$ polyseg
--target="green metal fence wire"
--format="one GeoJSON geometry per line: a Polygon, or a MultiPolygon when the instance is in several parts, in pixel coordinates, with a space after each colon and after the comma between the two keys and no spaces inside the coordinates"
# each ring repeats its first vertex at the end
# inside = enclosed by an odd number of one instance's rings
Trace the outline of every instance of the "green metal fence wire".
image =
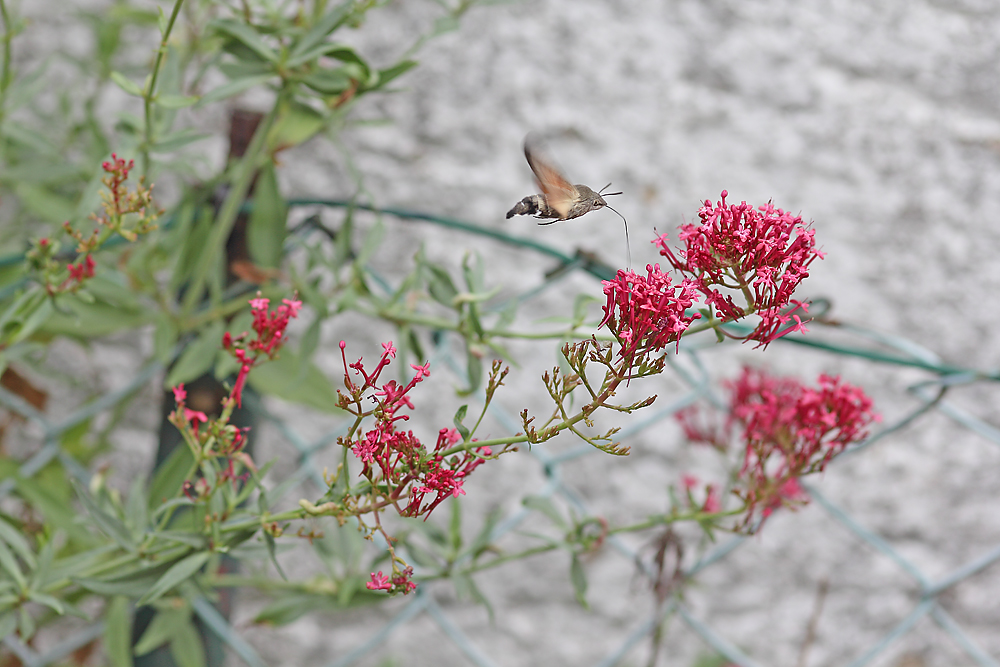
{"type": "MultiPolygon", "coordinates": [[[[932,414],[939,413],[970,433],[1000,447],[1000,430],[943,398],[945,389],[975,382],[1000,380],[1000,372],[961,368],[943,363],[936,355],[910,341],[855,327],[840,326],[836,330],[841,341],[847,333],[851,343],[836,342],[819,332],[784,337],[782,344],[807,346],[826,353],[925,371],[927,379],[908,388],[919,404],[843,455],[858,455],[873,444],[932,414]]],[[[811,485],[803,485],[816,504],[857,539],[886,556],[919,587],[919,596],[910,612],[872,646],[858,648],[852,666],[870,665],[925,617],[937,624],[976,665],[1000,666],[939,603],[940,594],[1000,561],[1000,544],[936,580],[930,577],[861,520],[836,505],[811,485]]],[[[60,435],[73,426],[115,406],[164,370],[154,361],[142,366],[130,382],[56,422],[14,394],[0,387],[0,405],[42,428],[39,450],[19,466],[19,476],[32,477],[56,456],[70,472],[86,483],[89,472],[59,447],[60,435]]],[[[497,664],[450,617],[447,610],[435,601],[427,585],[422,585],[401,610],[355,647],[328,663],[328,667],[348,667],[371,655],[394,632],[421,615],[431,619],[472,666],[493,667],[497,664]]],[[[709,646],[733,664],[748,667],[759,664],[705,620],[698,617],[683,600],[673,599],[635,624],[615,649],[593,663],[602,667],[616,665],[645,641],[667,616],[677,617],[709,646]]],[[[297,200],[292,206],[354,208],[413,222],[424,222],[478,235],[537,252],[558,261],[567,271],[582,271],[600,280],[612,277],[613,269],[582,258],[572,257],[532,239],[525,239],[457,220],[397,209],[377,209],[345,201],[297,200]]],[[[664,407],[636,418],[619,435],[626,440],[654,427],[697,399],[713,399],[711,377],[703,360],[706,348],[685,342],[669,363],[688,391],[664,407]]],[[[297,468],[280,485],[275,494],[288,496],[302,484],[325,486],[316,456],[333,446],[340,431],[336,428],[310,441],[298,434],[294,427],[250,396],[246,405],[269,424],[298,452],[297,468]]],[[[562,479],[561,464],[596,453],[596,449],[582,444],[555,455],[538,446],[529,450],[544,472],[546,482],[534,495],[561,498],[582,516],[591,515],[586,502],[562,479]]],[[[44,667],[59,661],[102,634],[102,623],[91,624],[41,654],[12,636],[3,638],[3,645],[27,667],[44,667]]],[[[194,611],[208,629],[221,639],[242,662],[253,667],[262,667],[267,663],[228,621],[203,597],[194,602],[194,611]]],[[[683,573],[689,577],[718,564],[747,542],[745,538],[733,537],[721,542],[683,573]]],[[[447,336],[440,336],[431,363],[445,365],[463,382],[463,365],[452,357],[447,336]]],[[[518,528],[532,512],[523,507],[496,523],[490,539],[497,540],[518,528]]],[[[492,417],[511,434],[520,430],[520,418],[494,403],[490,409],[492,417]]],[[[608,544],[631,564],[642,563],[636,550],[613,535],[608,544]]],[[[15,484],[13,479],[0,480],[0,499],[11,493],[15,484]]],[[[525,298],[547,288],[545,283],[519,296],[525,298]]],[[[11,258],[0,258],[0,264],[11,262],[11,258]]]]}

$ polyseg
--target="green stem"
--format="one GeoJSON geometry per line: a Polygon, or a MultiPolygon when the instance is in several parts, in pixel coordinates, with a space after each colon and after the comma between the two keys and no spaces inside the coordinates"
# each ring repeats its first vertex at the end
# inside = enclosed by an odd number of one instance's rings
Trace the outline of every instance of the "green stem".
{"type": "MultiPolygon", "coordinates": [[[[535,555],[552,551],[560,547],[559,545],[551,544],[531,548],[519,552],[498,557],[485,563],[477,564],[460,570],[460,574],[470,574],[499,566],[511,561],[527,558],[535,555]]],[[[450,573],[438,575],[423,577],[419,581],[428,581],[448,577],[450,573]]]]}
{"type": "MultiPolygon", "coordinates": [[[[219,529],[223,532],[232,532],[239,531],[261,525],[262,517],[252,517],[252,518],[236,520],[222,524],[219,529]]],[[[266,515],[266,522],[280,522],[307,518],[308,514],[304,509],[294,509],[276,514],[266,515]]]]}
{"type": "Polygon", "coordinates": [[[679,522],[688,521],[699,521],[738,515],[744,512],[746,508],[742,508],[720,512],[708,513],[696,510],[685,514],[667,515],[654,515],[641,522],[612,528],[607,531],[609,535],[618,533],[637,532],[663,525],[668,525],[679,522]]]}
{"type": "Polygon", "coordinates": [[[201,300],[204,287],[213,264],[223,252],[226,241],[240,211],[256,172],[266,144],[266,138],[277,116],[282,101],[279,93],[279,98],[258,126],[245,154],[234,167],[232,174],[232,185],[212,227],[209,236],[196,265],[185,296],[182,312],[186,315],[190,314],[201,300]]]}
{"type": "Polygon", "coordinates": [[[0,70],[0,123],[3,119],[3,110],[6,99],[6,92],[12,81],[12,73],[11,64],[12,52],[11,45],[13,38],[13,31],[7,6],[5,0],[0,0],[0,17],[3,23],[3,61],[2,70],[0,70]]]}
{"type": "Polygon", "coordinates": [[[148,179],[150,166],[150,148],[153,142],[153,105],[158,77],[165,54],[167,50],[167,44],[184,0],[175,0],[167,25],[163,33],[151,74],[148,86],[144,93],[144,138],[142,150],[143,168],[143,176],[148,179]]]}

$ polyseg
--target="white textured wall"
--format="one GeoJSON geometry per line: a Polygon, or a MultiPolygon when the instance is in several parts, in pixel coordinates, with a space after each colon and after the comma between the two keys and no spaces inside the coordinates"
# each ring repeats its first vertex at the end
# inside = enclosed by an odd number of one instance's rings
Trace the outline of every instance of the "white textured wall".
{"type": "MultiPolygon", "coordinates": [[[[400,94],[360,105],[355,118],[391,118],[391,125],[349,128],[343,136],[374,202],[448,215],[537,237],[562,248],[592,250],[613,266],[625,264],[620,220],[607,210],[566,224],[537,229],[529,219],[503,220],[506,209],[534,189],[520,146],[527,131],[541,132],[573,181],[625,190],[613,203],[630,221],[635,269],[656,258],[647,240],[694,217],[700,201],[727,189],[732,200],[768,201],[812,219],[827,255],[803,286],[805,294],[833,298],[837,317],[909,337],[954,363],[987,369],[999,361],[996,300],[1000,271],[994,257],[1000,238],[1000,123],[997,118],[1000,9],[992,2],[899,1],[751,2],[547,0],[494,5],[471,10],[457,31],[429,42],[418,56],[422,66],[399,81],[400,94]]],[[[831,586],[809,665],[846,665],[893,627],[913,607],[916,588],[899,570],[815,508],[776,517],[763,533],[705,576],[688,594],[692,610],[763,665],[795,665],[819,582],[826,577],[831,586]]],[[[1000,450],[935,418],[832,468],[818,487],[936,577],[996,546],[1000,530],[996,507],[1000,450]]],[[[430,588],[457,623],[497,665],[589,665],[619,645],[648,613],[652,602],[626,559],[609,551],[589,560],[591,613],[574,603],[564,554],[545,556],[487,573],[479,581],[496,606],[495,622],[479,607],[454,601],[444,587],[430,588]]],[[[564,468],[565,480],[584,494],[594,511],[624,522],[665,509],[665,487],[699,462],[669,429],[636,438],[629,461],[594,455],[564,468]]],[[[289,629],[243,632],[272,665],[325,665],[365,640],[390,610],[308,617],[289,629]]],[[[467,248],[490,258],[489,280],[516,286],[529,285],[551,266],[537,256],[423,225],[390,223],[385,258],[406,260],[420,239],[432,254],[456,262],[467,248]]],[[[735,374],[734,359],[765,363],[788,372],[836,371],[872,390],[888,420],[910,407],[901,389],[923,376],[774,346],[765,353],[738,350],[714,361],[721,375],[735,374]]],[[[993,656],[1000,660],[1000,574],[995,566],[947,594],[945,606],[993,656]]],[[[344,196],[354,191],[342,159],[328,147],[311,146],[289,154],[282,180],[290,196],[344,196]]],[[[414,27],[428,28],[433,2],[394,3],[373,15],[356,40],[385,65],[413,41],[414,27]]],[[[466,521],[540,483],[539,467],[525,454],[484,467],[468,484],[466,521]]],[[[423,617],[404,627],[366,666],[388,656],[402,665],[464,665],[465,660],[430,621],[423,617]]],[[[925,621],[876,664],[972,665],[936,627],[925,621]]],[[[538,351],[518,345],[520,365],[502,402],[514,412],[542,395],[537,375],[554,361],[552,344],[538,351]]],[[[660,664],[688,666],[705,646],[676,619],[668,627],[660,664]]],[[[543,298],[528,317],[549,315],[581,290],[599,294],[598,284],[580,279],[543,298]]],[[[998,424],[993,391],[963,390],[963,405],[998,424]]],[[[352,319],[325,332],[331,342],[371,331],[352,319]]],[[[43,53],[47,16],[39,13],[25,43],[43,53]]],[[[436,422],[446,421],[459,401],[443,391],[436,422]]],[[[71,19],[55,13],[55,31],[69,42],[87,35],[63,31],[71,19]]],[[[622,664],[644,664],[645,644],[622,664]]],[[[666,381],[656,387],[667,398],[674,388],[666,381]]]]}
{"type": "MultiPolygon", "coordinates": [[[[627,193],[613,202],[630,220],[635,268],[657,259],[647,240],[694,217],[700,201],[727,189],[732,200],[772,201],[813,221],[826,256],[803,286],[804,294],[833,298],[836,317],[911,338],[952,362],[987,369],[998,361],[996,294],[1000,272],[993,257],[1000,241],[998,58],[1000,10],[990,2],[617,2],[552,0],[491,6],[469,12],[458,31],[431,42],[420,54],[422,66],[401,82],[407,92],[361,109],[360,116],[388,115],[392,127],[362,128],[345,136],[376,202],[442,213],[536,237],[564,248],[594,251],[612,265],[624,265],[620,220],[606,211],[562,225],[536,229],[527,219],[503,220],[507,207],[534,189],[520,148],[527,131],[542,132],[572,180],[599,187],[608,181],[627,193]]],[[[914,607],[916,587],[892,565],[816,508],[779,517],[760,536],[706,576],[689,594],[693,608],[762,664],[795,665],[820,579],[831,583],[809,665],[845,665],[873,645],[914,607]]],[[[1000,528],[995,515],[997,448],[936,417],[835,467],[819,482],[821,489],[936,578],[996,546],[1000,528]]],[[[541,558],[482,577],[484,588],[498,596],[495,626],[482,610],[460,605],[453,611],[463,627],[499,665],[593,664],[622,640],[650,610],[650,600],[622,558],[607,552],[591,562],[593,614],[582,611],[571,600],[565,556],[541,558]]],[[[597,456],[565,469],[565,476],[600,513],[622,520],[664,507],[664,488],[694,461],[670,431],[642,435],[629,462],[597,456]]],[[[818,370],[838,371],[872,391],[888,421],[914,405],[901,390],[921,375],[773,347],[766,353],[739,350],[736,357],[813,378],[818,370]]],[[[993,603],[1000,579],[995,567],[949,592],[945,606],[998,659],[1000,618],[993,603]]],[[[466,248],[496,254],[495,280],[518,282],[547,268],[531,253],[513,255],[473,238],[421,227],[412,233],[445,256],[466,248]]],[[[927,619],[875,664],[972,665],[927,619]]],[[[442,648],[431,626],[418,623],[399,635],[387,653],[407,664],[465,664],[452,648],[442,648]]],[[[426,7],[395,3],[393,27],[374,15],[364,34],[390,52],[399,35],[424,20],[426,7]]],[[[676,620],[670,624],[660,664],[687,665],[704,646],[676,620]]],[[[996,423],[995,392],[963,390],[964,405],[996,423]]],[[[551,346],[522,360],[522,376],[553,362],[551,346]]],[[[497,483],[483,471],[482,489],[470,481],[470,504],[497,502],[483,499],[497,483]]],[[[353,630],[334,640],[337,647],[354,645],[353,630]]],[[[351,189],[335,176],[332,191],[346,195],[351,189]]],[[[643,664],[645,646],[625,664],[643,664]]]]}

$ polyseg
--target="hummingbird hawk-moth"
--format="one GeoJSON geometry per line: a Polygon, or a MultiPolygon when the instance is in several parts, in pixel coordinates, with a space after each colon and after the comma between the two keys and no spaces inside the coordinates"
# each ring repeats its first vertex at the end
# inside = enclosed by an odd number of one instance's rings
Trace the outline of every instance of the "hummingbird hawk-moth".
{"type": "Polygon", "coordinates": [[[537,141],[529,135],[524,144],[525,157],[534,175],[541,193],[525,197],[506,213],[507,220],[516,215],[533,215],[539,219],[552,219],[546,222],[539,222],[538,225],[549,225],[559,221],[573,219],[592,211],[607,207],[621,217],[625,225],[626,241],[630,261],[630,247],[628,237],[627,221],[621,214],[607,203],[604,197],[622,194],[621,192],[604,193],[610,183],[599,191],[595,191],[589,187],[581,184],[573,185],[541,150],[537,141]]]}

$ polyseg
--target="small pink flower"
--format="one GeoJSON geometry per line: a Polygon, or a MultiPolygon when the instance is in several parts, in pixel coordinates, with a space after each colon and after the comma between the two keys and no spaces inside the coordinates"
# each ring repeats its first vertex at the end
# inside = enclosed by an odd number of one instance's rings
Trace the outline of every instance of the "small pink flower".
{"type": "Polygon", "coordinates": [[[375,446],[370,439],[365,439],[357,442],[352,449],[353,452],[357,458],[367,464],[373,463],[376,450],[375,446]]]}
{"type": "Polygon", "coordinates": [[[423,377],[429,377],[430,373],[429,370],[430,362],[428,362],[422,366],[411,364],[411,368],[418,372],[417,373],[415,379],[418,381],[422,380],[423,377]]]}
{"type": "Polygon", "coordinates": [[[184,384],[182,383],[172,389],[175,399],[175,403],[183,403],[186,399],[187,394],[184,388],[184,384]]]}
{"type": "Polygon", "coordinates": [[[391,590],[392,585],[388,577],[381,571],[377,573],[370,573],[371,581],[366,583],[366,587],[370,590],[391,590]]]}
{"type": "Polygon", "coordinates": [[[698,478],[693,475],[687,474],[682,476],[682,484],[685,490],[690,491],[697,487],[699,483],[698,478]]]}
{"type": "Polygon", "coordinates": [[[407,566],[402,572],[392,578],[393,587],[397,590],[407,594],[416,588],[416,584],[411,581],[413,571],[412,567],[407,566]]]}
{"type": "Polygon", "coordinates": [[[718,488],[713,484],[708,487],[706,498],[702,508],[702,511],[706,513],[718,513],[721,509],[721,503],[719,497],[718,488]]]}
{"type": "Polygon", "coordinates": [[[283,299],[282,301],[287,308],[287,313],[289,318],[296,318],[300,310],[303,303],[299,300],[295,300],[283,299]]]}
{"type": "Polygon", "coordinates": [[[184,408],[184,414],[185,420],[189,422],[193,430],[197,433],[201,423],[208,423],[208,417],[204,412],[191,410],[192,409],[184,408]]]}
{"type": "Polygon", "coordinates": [[[269,303],[269,299],[261,297],[259,297],[249,300],[249,304],[253,310],[258,311],[265,311],[268,307],[269,303]]]}

